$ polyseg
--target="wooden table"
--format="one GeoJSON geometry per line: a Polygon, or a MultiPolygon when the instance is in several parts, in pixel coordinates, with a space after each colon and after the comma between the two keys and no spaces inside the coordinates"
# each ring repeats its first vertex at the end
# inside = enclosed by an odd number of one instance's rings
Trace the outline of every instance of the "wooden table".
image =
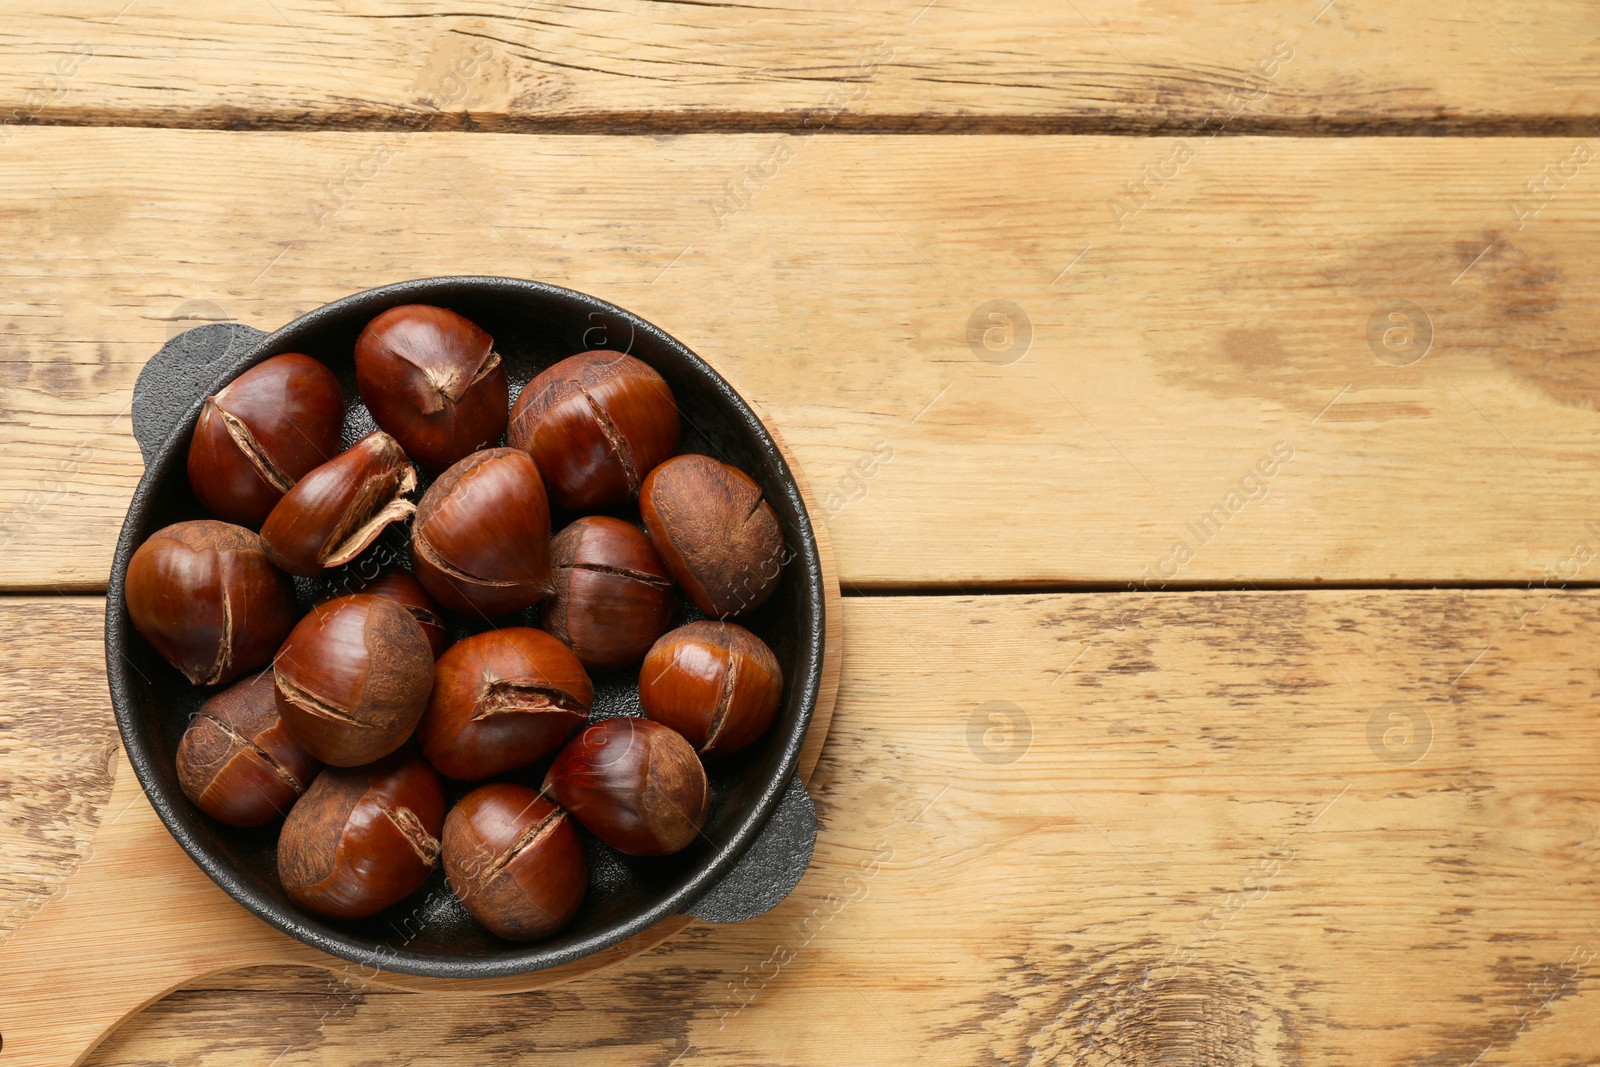
{"type": "Polygon", "coordinates": [[[685,339],[771,414],[818,490],[847,596],[841,699],[814,782],[823,827],[812,869],[792,898],[760,921],[700,926],[613,970],[546,992],[482,999],[360,989],[317,969],[226,972],[155,1002],[96,1051],[90,1063],[1070,1064],[1082,1067],[1599,1063],[1600,831],[1600,357],[1600,10],[1581,0],[1109,0],[782,4],[650,0],[189,4],[158,0],[9,0],[0,30],[0,725],[0,937],[30,920],[82,861],[108,812],[116,740],[101,665],[101,610],[111,548],[141,465],[127,417],[136,372],[169,334],[207,320],[271,327],[336,296],[404,277],[473,272],[541,278],[620,302],[685,339]]]}

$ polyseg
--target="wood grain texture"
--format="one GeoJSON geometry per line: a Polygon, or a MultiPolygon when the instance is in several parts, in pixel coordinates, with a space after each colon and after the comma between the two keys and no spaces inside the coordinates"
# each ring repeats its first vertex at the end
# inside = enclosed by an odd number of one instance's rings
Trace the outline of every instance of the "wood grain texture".
{"type": "Polygon", "coordinates": [[[104,679],[103,652],[95,654],[100,622],[92,618],[90,601],[5,602],[0,613],[0,783],[0,939],[9,936],[61,888],[87,850],[110,797],[113,779],[112,760],[120,751],[104,679]],[[62,634],[72,649],[71,658],[43,653],[62,634]]]}
{"type": "Polygon", "coordinates": [[[0,238],[18,252],[0,271],[0,588],[98,591],[141,463],[126,417],[137,370],[172,332],[214,318],[272,327],[338,296],[409,276],[485,273],[541,278],[609,298],[674,332],[770,412],[814,482],[847,588],[1061,582],[1104,585],[1594,581],[1600,484],[1593,476],[1600,395],[1600,261],[1587,252],[1600,237],[1600,139],[1168,139],[1061,137],[620,138],[24,129],[0,150],[0,238]],[[725,190],[740,174],[765,175],[737,202],[725,190]]]}
{"type": "Polygon", "coordinates": [[[263,5],[110,0],[11,2],[0,47],[0,121],[239,128],[413,128],[653,130],[787,128],[805,123],[866,130],[1096,130],[1183,131],[1218,117],[1236,130],[1587,132],[1600,100],[1593,76],[1600,20],[1583,0],[1486,0],[1444,5],[1417,0],[1379,5],[1323,0],[1155,0],[1137,5],[1101,0],[1052,5],[1010,0],[976,5],[930,0],[874,5],[822,2],[663,3],[621,0],[569,5],[540,0],[331,5],[289,0],[263,5]],[[1293,61],[1264,79],[1257,65],[1282,43],[1293,61]]]}
{"type": "MultiPolygon", "coordinates": [[[[554,1064],[908,1064],[1253,1065],[1588,1064],[1600,1037],[1594,1013],[1600,906],[1592,874],[1600,825],[1600,717],[1593,649],[1600,634],[1600,592],[1563,590],[1534,601],[1513,591],[1335,591],[846,599],[847,649],[838,712],[814,781],[823,827],[813,867],[795,894],[768,917],[729,928],[701,927],[614,970],[552,990],[484,1000],[360,991],[304,969],[216,975],[145,1010],[96,1052],[94,1064],[231,1063],[503,1062],[516,1056],[554,1064]]],[[[77,663],[79,688],[98,688],[98,604],[86,599],[16,660],[77,663]]],[[[44,730],[4,697],[9,734],[44,730]]],[[[0,609],[9,630],[22,610],[9,600],[0,609]]]]}

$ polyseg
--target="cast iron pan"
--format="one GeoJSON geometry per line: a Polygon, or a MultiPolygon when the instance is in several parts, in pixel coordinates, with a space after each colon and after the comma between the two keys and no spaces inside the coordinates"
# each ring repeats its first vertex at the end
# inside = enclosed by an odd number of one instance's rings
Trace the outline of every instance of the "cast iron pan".
{"type": "MultiPolygon", "coordinates": [[[[160,819],[199,867],[245,907],[275,927],[317,949],[374,968],[448,980],[510,976],[570,963],[620,942],[679,912],[712,922],[740,921],[767,912],[797,884],[809,861],[816,834],[815,810],[794,771],[820,685],[824,648],[824,587],[817,546],[802,498],[782,455],[757,416],[714,370],[676,339],[627,311],[585,294],[535,282],[491,277],[448,277],[400,283],[347,297],[302,316],[272,335],[233,323],[201,326],[175,337],[144,368],[135,388],[132,417],[147,468],[132,501],[114,557],[107,602],[106,653],[113,705],[129,760],[160,819]],[[346,445],[375,428],[355,389],[352,352],[365,323],[387,308],[411,302],[445,306],[478,323],[495,338],[515,394],[536,372],[570,354],[595,347],[626,351],[650,364],[668,380],[683,414],[680,452],[703,452],[734,464],[757,479],[785,531],[788,558],[778,590],[760,609],[740,621],[769,643],[783,667],[786,689],[777,721],[760,743],[708,766],[713,805],[703,835],[675,856],[651,859],[622,856],[584,834],[591,870],[588,897],[574,922],[555,939],[527,945],[501,941],[478,926],[450,893],[440,870],[412,897],[366,921],[331,923],[296,908],[279,887],[275,867],[277,824],[256,830],[231,829],[207,818],[184,796],[176,779],[174,757],[183,729],[205,696],[156,654],[132,626],[124,602],[124,575],[133,551],[157,528],[206,516],[189,490],[185,467],[188,444],[203,398],[270,355],[293,351],[319,358],[341,379],[347,399],[346,445]]],[[[355,592],[381,561],[408,561],[405,535],[393,527],[363,557],[327,578],[296,581],[302,609],[330,587],[355,592]]],[[[595,673],[594,719],[639,714],[635,669],[595,673]]],[[[505,777],[538,787],[545,764],[505,777]]],[[[466,619],[456,619],[457,638],[475,629],[466,619]]],[[[504,622],[537,625],[531,613],[504,622]]],[[[466,788],[447,782],[451,801],[466,788]]],[[[556,513],[554,530],[573,516],[556,513]]]]}

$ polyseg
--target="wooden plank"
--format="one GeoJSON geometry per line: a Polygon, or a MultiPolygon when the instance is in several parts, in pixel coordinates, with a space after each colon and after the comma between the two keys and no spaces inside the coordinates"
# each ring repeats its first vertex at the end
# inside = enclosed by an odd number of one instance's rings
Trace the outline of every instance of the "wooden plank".
{"type": "MultiPolygon", "coordinates": [[[[815,780],[823,831],[811,872],[788,902],[761,920],[726,928],[701,927],[613,972],[546,992],[485,1000],[379,993],[296,972],[221,976],[151,1007],[98,1051],[94,1064],[271,1059],[284,1064],[388,1061],[448,1049],[453,1059],[536,1055],[541,1063],[1009,1063],[1285,1065],[1544,1064],[1585,1062],[1600,1039],[1594,1012],[1600,899],[1591,875],[1600,796],[1594,769],[1600,746],[1592,651],[1600,634],[1600,591],[1562,591],[1535,603],[1513,591],[1331,591],[846,599],[846,649],[839,707],[815,780]]],[[[0,671],[76,670],[78,690],[99,692],[99,604],[72,600],[46,620],[37,601],[0,600],[0,632],[13,636],[0,671]]],[[[39,704],[10,684],[0,697],[8,736],[42,738],[48,717],[102,718],[105,711],[39,704]]],[[[15,853],[20,790],[6,793],[0,856],[15,853]]],[[[38,744],[25,762],[6,762],[8,783],[51,761],[38,744]]]]}
{"type": "Polygon", "coordinates": [[[1186,131],[1209,121],[1239,131],[1416,130],[1588,134],[1600,97],[1593,76],[1600,20],[1584,0],[1480,0],[1460,6],[1408,0],[1379,6],[1324,0],[1157,0],[1137,5],[1101,0],[1054,5],[1008,0],[980,5],[918,0],[884,6],[825,2],[656,3],[645,0],[606,0],[575,6],[544,0],[481,0],[469,5],[424,0],[349,8],[296,0],[245,6],[165,0],[22,0],[10,4],[0,47],[0,122],[259,128],[469,127],[487,130],[789,128],[798,124],[881,131],[1186,131]]]}
{"type": "Polygon", "coordinates": [[[6,938],[35,915],[47,898],[60,891],[80,858],[86,853],[112,792],[112,759],[118,752],[117,730],[111,717],[100,643],[101,624],[91,600],[7,600],[0,603],[0,687],[0,856],[0,938],[6,938]],[[70,655],[45,655],[53,634],[59,634],[73,651],[70,655]]]}
{"type": "Polygon", "coordinates": [[[1522,184],[1573,157],[1570,140],[1224,139],[841,137],[803,143],[741,207],[718,200],[730,180],[791,146],[781,136],[622,138],[27,129],[10,142],[0,174],[0,238],[9,249],[0,326],[0,587],[100,590],[125,505],[142,468],[126,416],[137,370],[170,333],[211,317],[273,327],[332,298],[409,276],[488,272],[541,278],[608,297],[670,330],[726,372],[781,427],[821,498],[847,588],[992,583],[1274,583],[1594,580],[1600,483],[1594,476],[1600,375],[1593,339],[1600,331],[1600,162],[1533,201],[1522,184]],[[1169,160],[1178,171],[1133,213],[1124,186],[1169,160]],[[333,212],[324,183],[369,171],[333,212]]]}

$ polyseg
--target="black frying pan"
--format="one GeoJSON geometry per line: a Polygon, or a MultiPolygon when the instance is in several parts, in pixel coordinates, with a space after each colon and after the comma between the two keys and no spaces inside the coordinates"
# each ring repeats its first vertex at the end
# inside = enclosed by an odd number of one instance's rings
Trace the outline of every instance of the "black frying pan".
{"type": "MultiPolygon", "coordinates": [[[[816,831],[815,810],[794,771],[821,682],[824,636],[824,581],[814,534],[802,498],[784,458],[756,415],[715,371],[677,340],[631,313],[588,295],[536,282],[490,277],[450,277],[405,282],[350,296],[306,314],[273,334],[234,324],[205,325],[176,336],[144,368],[135,387],[132,424],[147,464],[116,547],[107,600],[106,653],[113,707],[130,762],[160,818],[201,869],[249,910],[284,932],[320,950],[375,969],[448,979],[508,976],[568,964],[627,939],[677,912],[716,922],[740,921],[766,912],[795,886],[809,862],[816,831]],[[347,399],[346,446],[375,427],[355,391],[352,355],[355,339],[368,321],[387,308],[408,303],[443,305],[482,325],[494,338],[515,392],[539,370],[577,351],[600,347],[629,352],[652,366],[669,381],[683,415],[680,451],[710,453],[755,477],[784,528],[789,556],[778,590],[759,610],[740,620],[772,646],[785,672],[785,693],[777,721],[761,743],[707,767],[713,798],[703,837],[678,855],[651,859],[622,856],[584,835],[591,868],[589,893],[575,921],[557,938],[531,945],[503,942],[478,926],[449,892],[441,871],[409,899],[370,919],[333,924],[296,908],[279,887],[275,867],[277,825],[245,831],[214,823],[185,798],[176,779],[174,753],[189,718],[206,696],[161,659],[131,625],[124,602],[124,572],[135,549],[154,531],[172,523],[206,516],[189,490],[185,469],[189,440],[204,397],[268,356],[296,350],[320,359],[341,379],[347,399]]],[[[363,558],[326,578],[296,581],[303,608],[331,585],[354,591],[377,559],[408,560],[404,535],[392,528],[363,558]]],[[[638,714],[636,671],[595,672],[594,718],[638,714]]],[[[542,763],[512,779],[538,786],[542,763]]],[[[467,619],[456,619],[457,637],[475,629],[467,619]]],[[[571,517],[557,514],[555,529],[571,517]]]]}

